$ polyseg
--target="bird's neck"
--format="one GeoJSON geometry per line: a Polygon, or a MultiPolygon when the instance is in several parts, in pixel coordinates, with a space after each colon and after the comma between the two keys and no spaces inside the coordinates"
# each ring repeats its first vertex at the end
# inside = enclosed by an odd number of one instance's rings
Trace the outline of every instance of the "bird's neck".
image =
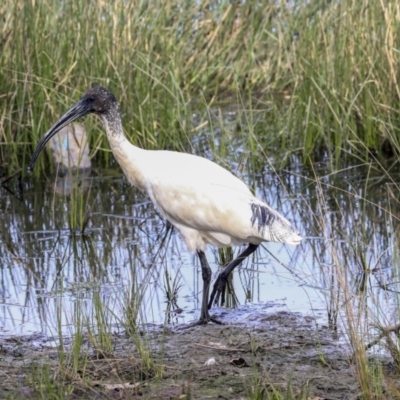
{"type": "Polygon", "coordinates": [[[107,134],[110,144],[112,140],[126,139],[123,129],[122,124],[121,116],[119,111],[117,108],[111,110],[107,113],[99,115],[107,134]]]}
{"type": "Polygon", "coordinates": [[[146,189],[145,181],[143,171],[146,158],[145,154],[146,150],[140,148],[133,145],[127,138],[124,133],[120,116],[113,117],[109,115],[101,115],[101,119],[106,131],[111,150],[118,163],[121,167],[125,175],[131,184],[139,188],[140,190],[145,191],[146,189]]]}

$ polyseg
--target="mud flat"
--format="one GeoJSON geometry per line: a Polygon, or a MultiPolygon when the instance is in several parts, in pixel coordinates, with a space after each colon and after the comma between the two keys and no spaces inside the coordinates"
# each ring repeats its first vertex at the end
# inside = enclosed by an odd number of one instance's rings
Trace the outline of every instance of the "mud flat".
{"type": "MultiPolygon", "coordinates": [[[[142,337],[144,347],[140,350],[125,333],[113,334],[113,351],[109,354],[104,354],[93,348],[88,341],[82,346],[86,353],[79,356],[79,367],[73,366],[72,345],[68,350],[68,340],[65,340],[62,367],[60,363],[60,349],[50,340],[39,336],[19,338],[6,337],[0,338],[0,398],[27,398],[106,399],[251,399],[276,398],[281,395],[287,398],[333,399],[357,399],[361,394],[357,379],[356,366],[352,359],[350,350],[344,342],[338,340],[326,326],[318,326],[312,317],[306,317],[283,311],[270,314],[257,312],[248,314],[241,322],[220,326],[212,324],[185,329],[181,326],[170,328],[155,327],[142,337]],[[147,348],[149,357],[144,357],[143,348],[147,348]]],[[[399,380],[389,362],[378,360],[385,373],[384,384],[399,387],[399,380]]]]}

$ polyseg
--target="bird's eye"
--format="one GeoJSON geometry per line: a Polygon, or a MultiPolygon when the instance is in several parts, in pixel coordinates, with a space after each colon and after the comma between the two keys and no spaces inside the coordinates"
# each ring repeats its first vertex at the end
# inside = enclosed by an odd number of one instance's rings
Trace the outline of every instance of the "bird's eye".
{"type": "Polygon", "coordinates": [[[93,102],[94,100],[95,102],[95,97],[93,96],[92,96],[88,99],[93,102]]]}

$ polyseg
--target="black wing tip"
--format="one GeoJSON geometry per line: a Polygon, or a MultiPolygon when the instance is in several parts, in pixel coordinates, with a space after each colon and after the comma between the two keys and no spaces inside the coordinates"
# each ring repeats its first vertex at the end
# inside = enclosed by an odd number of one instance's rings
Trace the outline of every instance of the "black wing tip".
{"type": "Polygon", "coordinates": [[[276,216],[271,210],[264,206],[260,204],[252,203],[251,205],[252,213],[251,224],[254,226],[255,223],[257,223],[257,227],[259,231],[263,231],[267,225],[268,226],[269,226],[273,224],[276,218],[276,216]]]}

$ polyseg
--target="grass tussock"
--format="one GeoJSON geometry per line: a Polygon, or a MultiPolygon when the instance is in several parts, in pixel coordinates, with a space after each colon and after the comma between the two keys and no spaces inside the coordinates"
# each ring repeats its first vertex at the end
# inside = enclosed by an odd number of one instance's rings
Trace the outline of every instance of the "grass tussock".
{"type": "MultiPolygon", "coordinates": [[[[61,114],[90,86],[100,84],[111,88],[122,103],[127,134],[138,144],[151,148],[189,149],[190,138],[196,133],[192,119],[192,110],[201,110],[222,100],[233,102],[245,98],[247,108],[263,109],[264,125],[271,126],[277,146],[315,158],[321,149],[326,150],[333,165],[341,156],[350,154],[361,159],[399,151],[399,139],[397,106],[400,92],[397,72],[399,41],[397,25],[400,15],[398,3],[348,0],[337,2],[316,1],[272,2],[179,1],[127,2],[118,0],[109,4],[99,0],[89,2],[73,3],[48,0],[43,2],[29,1],[4,2],[0,9],[1,20],[0,35],[2,54],[0,62],[0,144],[0,163],[10,171],[26,164],[38,139],[61,114]]],[[[93,152],[108,146],[103,135],[91,135],[93,152]]],[[[102,152],[101,158],[108,160],[107,153],[102,152]]]]}
{"type": "Polygon", "coordinates": [[[387,232],[397,232],[398,218],[394,211],[398,205],[398,199],[384,199],[394,189],[394,185],[380,186],[370,184],[375,179],[367,174],[364,182],[359,181],[358,190],[343,179],[347,171],[329,177],[315,170],[307,177],[315,188],[315,193],[303,203],[301,214],[302,222],[307,231],[316,233],[309,241],[312,257],[310,268],[314,273],[317,268],[320,272],[315,285],[320,286],[326,302],[327,314],[330,329],[344,336],[350,348],[349,361],[354,367],[360,392],[360,398],[394,398],[399,394],[398,381],[394,384],[390,377],[390,372],[399,370],[399,350],[398,297],[399,291],[398,267],[398,235],[387,232]],[[386,221],[384,232],[380,226],[382,220],[386,221]],[[373,191],[380,191],[380,196],[374,196],[373,191]]]}

